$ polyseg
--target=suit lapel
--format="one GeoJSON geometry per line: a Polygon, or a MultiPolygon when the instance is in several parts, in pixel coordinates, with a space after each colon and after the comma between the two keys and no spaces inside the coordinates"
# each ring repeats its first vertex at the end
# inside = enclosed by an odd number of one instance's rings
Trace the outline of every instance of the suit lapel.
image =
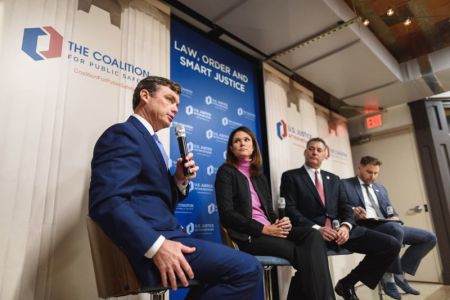
{"type": "Polygon", "coordinates": [[[167,168],[163,157],[156,142],[145,127],[135,118],[131,117],[127,120],[129,121],[135,126],[137,130],[141,132],[147,144],[148,145],[153,156],[157,160],[162,172],[166,172],[167,168]]]}
{"type": "Polygon", "coordinates": [[[366,208],[365,205],[364,197],[363,196],[361,186],[358,177],[354,177],[353,183],[356,194],[357,193],[359,200],[360,204],[364,209],[366,208]]]}
{"type": "Polygon", "coordinates": [[[140,121],[133,117],[128,117],[130,118],[126,121],[131,123],[143,136],[144,139],[150,150],[149,153],[149,159],[154,159],[162,174],[167,176],[168,186],[171,190],[172,197],[169,202],[166,202],[170,210],[173,211],[178,201],[178,194],[176,184],[168,169],[166,165],[163,157],[159,148],[154,139],[149,132],[140,121]]]}
{"type": "Polygon", "coordinates": [[[329,199],[329,195],[331,198],[331,192],[330,194],[331,187],[330,176],[329,176],[323,171],[321,171],[322,181],[323,187],[324,185],[325,202],[325,206],[327,206],[331,200],[329,199]]]}
{"type": "Polygon", "coordinates": [[[300,174],[307,187],[308,187],[314,196],[314,197],[323,208],[323,204],[321,200],[315,185],[312,181],[305,167],[303,166],[304,167],[300,168],[300,174]]]}

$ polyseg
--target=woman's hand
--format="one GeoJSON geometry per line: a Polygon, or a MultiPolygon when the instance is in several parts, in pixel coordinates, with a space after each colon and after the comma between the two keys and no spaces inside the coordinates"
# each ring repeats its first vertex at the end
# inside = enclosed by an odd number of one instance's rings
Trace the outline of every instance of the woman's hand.
{"type": "Polygon", "coordinates": [[[276,224],[280,227],[289,232],[292,228],[292,225],[289,218],[287,217],[285,217],[280,220],[276,220],[275,224],[276,224]]]}
{"type": "Polygon", "coordinates": [[[292,226],[290,222],[289,218],[285,217],[283,219],[279,220],[277,219],[275,223],[270,225],[264,225],[262,232],[264,234],[269,236],[273,236],[282,238],[286,238],[288,236],[290,229],[291,231],[292,226]]]}

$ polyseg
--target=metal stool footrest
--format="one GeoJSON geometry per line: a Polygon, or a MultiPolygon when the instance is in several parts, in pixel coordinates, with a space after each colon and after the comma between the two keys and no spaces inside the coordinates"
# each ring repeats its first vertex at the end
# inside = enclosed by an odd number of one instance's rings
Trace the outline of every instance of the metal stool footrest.
{"type": "Polygon", "coordinates": [[[271,271],[273,267],[282,266],[291,266],[290,262],[287,260],[279,257],[271,256],[255,256],[264,268],[264,291],[265,299],[267,300],[271,300],[273,299],[272,288],[272,280],[271,271]]]}

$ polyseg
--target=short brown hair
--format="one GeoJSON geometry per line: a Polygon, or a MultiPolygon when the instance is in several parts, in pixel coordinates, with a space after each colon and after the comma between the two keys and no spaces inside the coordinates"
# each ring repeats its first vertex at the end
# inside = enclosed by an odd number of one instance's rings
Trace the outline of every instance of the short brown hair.
{"type": "Polygon", "coordinates": [[[371,165],[379,166],[382,165],[382,162],[377,158],[370,156],[363,156],[360,161],[360,165],[364,166],[371,165]]]}
{"type": "Polygon", "coordinates": [[[242,126],[233,130],[230,134],[227,145],[226,164],[235,167],[239,164],[239,160],[234,154],[231,150],[232,145],[234,136],[239,131],[243,132],[247,134],[251,137],[254,149],[252,155],[251,154],[250,172],[252,176],[257,176],[261,174],[262,162],[262,158],[256,138],[253,132],[249,128],[242,126]]]}
{"type": "Polygon", "coordinates": [[[315,142],[319,142],[323,144],[325,149],[329,148],[328,147],[326,143],[322,138],[318,137],[314,137],[314,138],[309,139],[307,143],[306,148],[308,148],[310,144],[310,143],[315,142]]]}
{"type": "Polygon", "coordinates": [[[140,94],[141,90],[145,89],[149,91],[152,96],[157,90],[158,90],[159,86],[168,86],[172,90],[179,95],[181,94],[181,85],[169,79],[163,77],[155,76],[148,76],[140,81],[136,87],[133,94],[133,110],[135,110],[138,105],[140,101],[140,94]]]}

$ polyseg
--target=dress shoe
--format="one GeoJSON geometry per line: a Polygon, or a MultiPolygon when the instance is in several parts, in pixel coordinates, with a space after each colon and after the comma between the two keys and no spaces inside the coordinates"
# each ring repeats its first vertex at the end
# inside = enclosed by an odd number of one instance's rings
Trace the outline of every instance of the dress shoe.
{"type": "Polygon", "coordinates": [[[409,294],[418,295],[420,295],[420,292],[409,285],[409,282],[405,279],[407,278],[402,278],[397,275],[394,275],[395,282],[397,286],[401,288],[402,290],[409,294]]]}
{"type": "Polygon", "coordinates": [[[341,280],[336,284],[335,289],[336,293],[340,296],[344,298],[346,300],[359,300],[354,289],[354,286],[345,286],[342,282],[341,280]]]}
{"type": "Polygon", "coordinates": [[[380,281],[382,288],[386,295],[390,296],[392,298],[399,300],[401,299],[401,296],[398,290],[397,289],[396,284],[393,282],[387,282],[382,280],[383,281],[380,281]]]}

